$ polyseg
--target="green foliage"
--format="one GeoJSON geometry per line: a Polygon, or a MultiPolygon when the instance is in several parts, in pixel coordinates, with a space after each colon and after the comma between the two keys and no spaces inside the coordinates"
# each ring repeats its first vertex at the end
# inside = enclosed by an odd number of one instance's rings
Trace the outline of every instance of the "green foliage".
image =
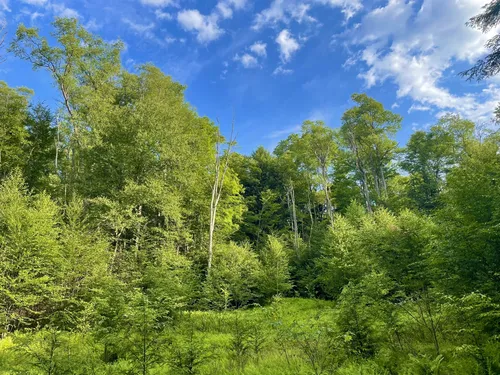
{"type": "Polygon", "coordinates": [[[260,252],[260,257],[262,265],[262,274],[260,277],[259,287],[264,296],[268,297],[272,297],[288,291],[291,289],[289,268],[289,250],[286,249],[283,241],[278,238],[273,236],[269,236],[266,244],[260,252]]]}
{"type": "MultiPolygon", "coordinates": [[[[61,107],[54,109],[30,103],[32,92],[25,88],[13,89],[0,81],[0,374],[118,374],[295,374],[416,374],[490,375],[500,373],[500,239],[498,230],[500,215],[500,142],[498,133],[477,129],[472,122],[449,113],[428,130],[415,132],[402,150],[394,139],[403,119],[366,94],[353,94],[354,106],[344,113],[339,130],[318,121],[305,121],[299,132],[280,142],[272,154],[261,146],[249,156],[219,150],[223,138],[210,119],[200,117],[184,98],[185,87],[150,64],[130,73],[120,65],[121,43],[108,43],[86,31],[75,19],[56,19],[51,39],[43,37],[38,30],[20,25],[9,50],[35,68],[49,72],[59,92],[61,107]],[[218,185],[216,222],[212,183],[218,178],[218,185]],[[220,161],[229,162],[221,180],[220,161]]],[[[482,29],[497,21],[494,6],[474,20],[482,29]]]]}
{"type": "Polygon", "coordinates": [[[24,166],[25,160],[22,159],[24,155],[23,150],[28,142],[28,133],[25,127],[25,122],[28,115],[28,106],[29,98],[33,93],[30,89],[22,88],[14,89],[7,86],[6,82],[0,81],[0,173],[0,177],[4,177],[16,168],[20,168],[24,166]]]}
{"type": "Polygon", "coordinates": [[[27,193],[24,183],[19,174],[14,174],[3,181],[0,190],[0,267],[2,271],[0,279],[0,301],[2,313],[1,328],[3,332],[16,330],[24,326],[36,326],[38,321],[46,321],[54,311],[58,301],[62,297],[63,289],[60,282],[63,275],[61,268],[64,261],[62,249],[58,240],[60,233],[58,225],[60,220],[58,206],[45,194],[33,196],[27,193]]]}
{"type": "Polygon", "coordinates": [[[220,309],[226,309],[229,307],[240,307],[256,301],[260,297],[259,290],[259,279],[261,272],[261,265],[255,253],[253,253],[249,245],[238,245],[234,243],[229,243],[231,244],[219,246],[215,249],[212,269],[205,284],[204,292],[210,306],[220,309]]]}
{"type": "Polygon", "coordinates": [[[25,146],[25,153],[28,157],[24,169],[24,173],[27,185],[35,191],[52,190],[51,179],[56,171],[56,154],[57,130],[53,125],[54,119],[50,109],[40,104],[32,107],[27,117],[25,126],[28,133],[27,142],[25,146]]]}

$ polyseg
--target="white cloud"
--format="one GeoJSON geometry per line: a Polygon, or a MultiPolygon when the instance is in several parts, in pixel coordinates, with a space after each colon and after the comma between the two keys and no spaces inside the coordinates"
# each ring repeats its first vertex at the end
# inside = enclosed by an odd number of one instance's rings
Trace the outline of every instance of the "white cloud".
{"type": "Polygon", "coordinates": [[[225,2],[219,2],[216,7],[219,12],[224,19],[232,18],[233,15],[233,11],[231,7],[225,2]]]}
{"type": "Polygon", "coordinates": [[[95,32],[101,29],[102,25],[98,23],[97,22],[95,19],[90,19],[86,24],[85,22],[84,28],[89,31],[94,32],[95,32]]]}
{"type": "Polygon", "coordinates": [[[266,136],[266,138],[271,139],[282,138],[291,134],[294,133],[300,132],[301,128],[301,125],[296,125],[288,128],[273,131],[266,136]]]}
{"type": "Polygon", "coordinates": [[[316,22],[317,20],[313,17],[308,14],[311,8],[311,4],[298,4],[297,6],[290,9],[290,13],[292,18],[296,20],[298,23],[309,22],[316,22]]]}
{"type": "Polygon", "coordinates": [[[490,116],[500,96],[498,90],[494,87],[480,93],[459,95],[451,93],[444,85],[444,78],[456,61],[464,61],[471,64],[485,53],[484,43],[495,31],[490,35],[485,35],[464,25],[471,16],[480,13],[484,0],[424,0],[420,7],[415,1],[399,0],[389,0],[385,6],[374,9],[363,18],[359,27],[346,35],[355,43],[362,46],[361,60],[365,62],[367,69],[359,75],[368,87],[390,81],[396,84],[398,97],[410,97],[421,106],[434,107],[444,111],[454,111],[474,120],[480,120],[490,116]]]}
{"type": "Polygon", "coordinates": [[[176,6],[177,4],[178,3],[174,0],[140,0],[140,2],[144,5],[148,6],[159,7],[176,6]]]}
{"type": "Polygon", "coordinates": [[[393,103],[391,107],[392,109],[396,109],[400,107],[400,105],[396,102],[394,103],[393,103]]]}
{"type": "Polygon", "coordinates": [[[246,53],[241,56],[240,57],[237,53],[233,59],[234,61],[238,61],[247,69],[256,68],[260,66],[258,62],[257,58],[247,53],[246,53]]]}
{"type": "Polygon", "coordinates": [[[311,2],[329,6],[331,7],[336,7],[340,8],[342,13],[343,13],[346,20],[348,20],[351,18],[363,8],[362,4],[362,0],[314,0],[311,2]]]}
{"type": "Polygon", "coordinates": [[[292,55],[300,49],[300,46],[296,39],[294,39],[291,33],[287,29],[283,29],[276,38],[276,42],[279,46],[280,52],[280,56],[283,63],[288,63],[291,59],[292,55]]]}
{"type": "Polygon", "coordinates": [[[155,10],[155,15],[158,20],[171,20],[173,19],[173,15],[171,13],[160,11],[162,10],[159,9],[155,10]]]}
{"type": "Polygon", "coordinates": [[[36,11],[33,12],[27,9],[22,9],[20,12],[21,14],[30,18],[30,22],[33,23],[39,18],[43,17],[45,15],[41,13],[36,11]]]}
{"type": "Polygon", "coordinates": [[[240,10],[244,8],[246,6],[247,0],[219,0],[219,1],[216,6],[215,10],[219,15],[221,17],[224,19],[228,19],[232,18],[234,9],[235,10],[240,10]]]}
{"type": "Polygon", "coordinates": [[[279,66],[274,70],[273,75],[289,75],[293,73],[293,70],[284,68],[283,66],[279,66]]]}
{"type": "Polygon", "coordinates": [[[75,10],[71,8],[66,7],[63,3],[59,4],[53,3],[54,4],[50,4],[50,7],[57,17],[68,18],[74,18],[78,19],[81,18],[80,14],[75,10]]]}
{"type": "Polygon", "coordinates": [[[266,57],[267,56],[267,52],[266,47],[267,49],[267,44],[260,41],[256,42],[250,46],[250,50],[255,54],[262,57],[266,57]]]}
{"type": "Polygon", "coordinates": [[[180,25],[187,31],[191,31],[196,33],[198,42],[203,43],[208,43],[217,40],[224,32],[218,25],[218,17],[214,14],[207,16],[203,15],[197,10],[185,10],[178,13],[177,19],[180,25]]]}
{"type": "Polygon", "coordinates": [[[155,24],[154,23],[144,24],[137,23],[127,18],[123,18],[122,21],[129,26],[130,29],[140,34],[150,35],[152,29],[153,30],[155,26],[155,24]]]}
{"type": "Polygon", "coordinates": [[[235,10],[241,10],[246,6],[247,0],[219,0],[212,12],[208,15],[203,15],[196,9],[184,10],[178,13],[177,19],[182,28],[183,28],[187,31],[196,32],[198,42],[205,44],[217,40],[220,36],[224,34],[224,30],[220,28],[219,23],[222,20],[232,18],[235,10]]]}
{"type": "Polygon", "coordinates": [[[22,2],[30,5],[39,6],[44,6],[47,2],[47,0],[21,0],[22,2]]]}
{"type": "Polygon", "coordinates": [[[408,113],[415,112],[415,111],[419,111],[426,112],[431,110],[432,109],[428,106],[417,104],[411,104],[413,105],[409,108],[408,113]]]}
{"type": "Polygon", "coordinates": [[[359,59],[358,56],[352,55],[354,56],[350,56],[343,64],[342,67],[346,70],[348,70],[357,63],[359,59]]]}
{"type": "Polygon", "coordinates": [[[9,0],[0,0],[0,12],[3,11],[10,12],[9,4],[9,0]]]}
{"type": "Polygon", "coordinates": [[[350,18],[362,8],[361,0],[273,0],[270,6],[259,13],[255,16],[253,24],[253,29],[260,29],[267,26],[275,26],[281,23],[288,24],[292,19],[300,23],[305,22],[316,22],[316,19],[309,15],[311,8],[319,5],[328,6],[334,8],[340,8],[346,19],[350,18]]]}

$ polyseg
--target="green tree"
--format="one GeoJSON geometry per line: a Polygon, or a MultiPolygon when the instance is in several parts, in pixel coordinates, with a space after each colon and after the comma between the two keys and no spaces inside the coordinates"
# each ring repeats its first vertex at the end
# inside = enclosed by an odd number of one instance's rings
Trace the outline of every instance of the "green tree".
{"type": "Polygon", "coordinates": [[[367,211],[371,213],[375,202],[383,203],[388,195],[387,180],[391,172],[391,164],[397,144],[392,138],[401,126],[402,117],[384,108],[382,104],[364,94],[353,94],[352,99],[357,105],[345,112],[342,118],[341,136],[344,144],[350,151],[355,164],[356,177],[360,182],[367,211]]]}
{"type": "Polygon", "coordinates": [[[81,180],[81,168],[84,163],[80,152],[94,142],[92,130],[102,125],[102,113],[108,113],[114,97],[109,93],[113,91],[114,80],[120,71],[120,52],[123,45],[119,42],[111,44],[105,42],[100,38],[95,37],[83,28],[76,19],[58,18],[53,22],[54,31],[51,36],[56,42],[56,46],[51,46],[46,38],[41,36],[36,28],[28,28],[22,24],[18,28],[9,49],[14,55],[31,63],[34,70],[47,70],[51,75],[62,99],[64,116],[61,120],[61,131],[66,138],[64,151],[69,162],[64,176],[70,189],[74,189],[77,182],[81,180]]]}
{"type": "Polygon", "coordinates": [[[23,181],[19,174],[15,174],[4,180],[0,188],[0,302],[2,318],[1,326],[2,331],[11,331],[28,326],[36,326],[47,322],[51,314],[55,311],[57,302],[63,298],[63,289],[61,283],[61,269],[64,261],[58,240],[60,233],[59,225],[60,221],[58,206],[45,194],[37,195],[31,195],[27,192],[23,181]]]}
{"type": "Polygon", "coordinates": [[[50,188],[51,179],[50,176],[56,174],[56,155],[57,129],[53,126],[54,120],[53,116],[49,108],[39,104],[32,107],[27,117],[25,126],[28,132],[27,141],[25,147],[26,161],[24,171],[27,185],[36,191],[41,191],[50,188]]]}
{"type": "Polygon", "coordinates": [[[219,245],[215,250],[214,257],[213,268],[205,284],[204,292],[210,306],[217,308],[240,307],[245,305],[252,301],[257,301],[260,296],[258,291],[259,279],[261,272],[261,265],[257,256],[248,245],[244,245],[240,246],[234,243],[224,245],[219,245]]]}
{"type": "Polygon", "coordinates": [[[269,297],[267,298],[289,291],[292,286],[290,282],[289,263],[289,257],[288,252],[283,242],[277,237],[271,235],[268,236],[266,244],[260,252],[260,257],[262,265],[262,275],[260,279],[260,288],[264,296],[269,297]]]}
{"type": "MultiPolygon", "coordinates": [[[[493,76],[500,72],[500,47],[499,43],[500,39],[499,35],[496,35],[487,41],[485,46],[491,51],[486,57],[480,60],[471,68],[460,74],[470,80],[482,80],[493,76]]],[[[484,33],[488,32],[496,26],[500,21],[500,2],[497,0],[493,0],[483,6],[483,12],[473,17],[467,22],[467,26],[477,29],[484,33]]]]}
{"type": "Polygon", "coordinates": [[[14,89],[7,86],[5,82],[0,81],[0,178],[3,178],[16,168],[23,168],[26,162],[24,155],[24,149],[28,143],[28,133],[26,130],[25,125],[28,114],[28,105],[32,91],[25,88],[14,89]]]}

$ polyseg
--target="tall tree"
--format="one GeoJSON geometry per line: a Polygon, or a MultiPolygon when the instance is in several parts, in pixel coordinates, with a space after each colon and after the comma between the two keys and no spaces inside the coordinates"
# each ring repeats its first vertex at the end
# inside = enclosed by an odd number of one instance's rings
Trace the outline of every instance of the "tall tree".
{"type": "Polygon", "coordinates": [[[402,118],[398,115],[384,108],[382,104],[364,94],[353,94],[352,99],[357,105],[343,113],[341,135],[345,144],[352,154],[355,161],[355,168],[361,185],[367,211],[371,213],[374,202],[383,202],[387,197],[387,175],[397,144],[392,138],[400,127],[402,118]]]}
{"type": "MultiPolygon", "coordinates": [[[[485,46],[491,51],[486,57],[480,60],[471,68],[461,73],[460,74],[470,80],[482,80],[497,75],[500,71],[500,35],[496,35],[487,41],[485,46]]],[[[494,0],[483,6],[483,12],[473,17],[467,22],[467,26],[477,29],[484,33],[488,32],[500,23],[500,0],[494,0]]]]}
{"type": "Polygon", "coordinates": [[[60,94],[65,114],[65,120],[66,130],[69,136],[68,156],[71,160],[70,182],[74,184],[80,177],[81,166],[83,162],[81,158],[81,151],[89,141],[88,137],[92,129],[96,127],[101,113],[106,111],[113,97],[107,94],[113,89],[114,79],[120,71],[120,52],[123,45],[119,42],[110,44],[105,42],[100,38],[95,37],[83,28],[76,19],[58,18],[53,23],[54,31],[51,36],[57,41],[57,46],[51,46],[45,37],[40,36],[39,31],[34,28],[28,28],[21,24],[18,28],[9,49],[16,56],[31,63],[34,70],[47,70],[51,75],[60,94]]]}
{"type": "Polygon", "coordinates": [[[332,181],[332,171],[334,168],[334,161],[338,151],[338,147],[335,141],[334,131],[328,127],[321,121],[305,121],[302,127],[302,133],[303,149],[306,158],[311,164],[311,166],[317,170],[317,174],[320,180],[320,184],[324,195],[326,210],[332,228],[333,228],[335,219],[335,207],[332,201],[331,187],[332,181]]]}
{"type": "Polygon", "coordinates": [[[207,271],[209,275],[211,269],[213,256],[214,235],[216,226],[217,211],[222,194],[225,179],[228,172],[229,165],[232,154],[232,149],[234,145],[233,133],[234,129],[234,124],[230,139],[227,143],[227,147],[224,151],[222,148],[221,136],[219,132],[217,136],[215,152],[214,179],[212,189],[212,193],[210,203],[210,213],[209,234],[208,257],[207,271]]]}
{"type": "Polygon", "coordinates": [[[410,173],[409,180],[409,196],[419,209],[429,211],[437,208],[439,194],[444,186],[446,174],[460,161],[468,144],[473,140],[474,124],[455,115],[449,115],[441,117],[438,123],[427,132],[417,131],[411,136],[404,151],[404,155],[401,165],[403,169],[410,173]]]}
{"type": "Polygon", "coordinates": [[[25,88],[18,88],[16,89],[8,87],[5,82],[0,81],[0,178],[4,177],[16,168],[21,168],[25,165],[24,154],[24,148],[28,142],[28,133],[25,127],[28,110],[29,99],[33,92],[25,88]]]}

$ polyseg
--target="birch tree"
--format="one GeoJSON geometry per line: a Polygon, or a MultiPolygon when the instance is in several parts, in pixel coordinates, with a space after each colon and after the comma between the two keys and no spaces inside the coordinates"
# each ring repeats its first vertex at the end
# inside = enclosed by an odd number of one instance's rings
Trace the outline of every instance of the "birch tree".
{"type": "Polygon", "coordinates": [[[235,144],[234,133],[234,123],[233,121],[231,135],[229,141],[225,142],[222,141],[222,137],[220,133],[220,126],[217,130],[217,138],[215,148],[215,162],[214,177],[210,205],[209,239],[207,274],[209,274],[212,266],[214,237],[217,215],[217,211],[222,194],[224,183],[228,170],[232,152],[235,144]]]}

